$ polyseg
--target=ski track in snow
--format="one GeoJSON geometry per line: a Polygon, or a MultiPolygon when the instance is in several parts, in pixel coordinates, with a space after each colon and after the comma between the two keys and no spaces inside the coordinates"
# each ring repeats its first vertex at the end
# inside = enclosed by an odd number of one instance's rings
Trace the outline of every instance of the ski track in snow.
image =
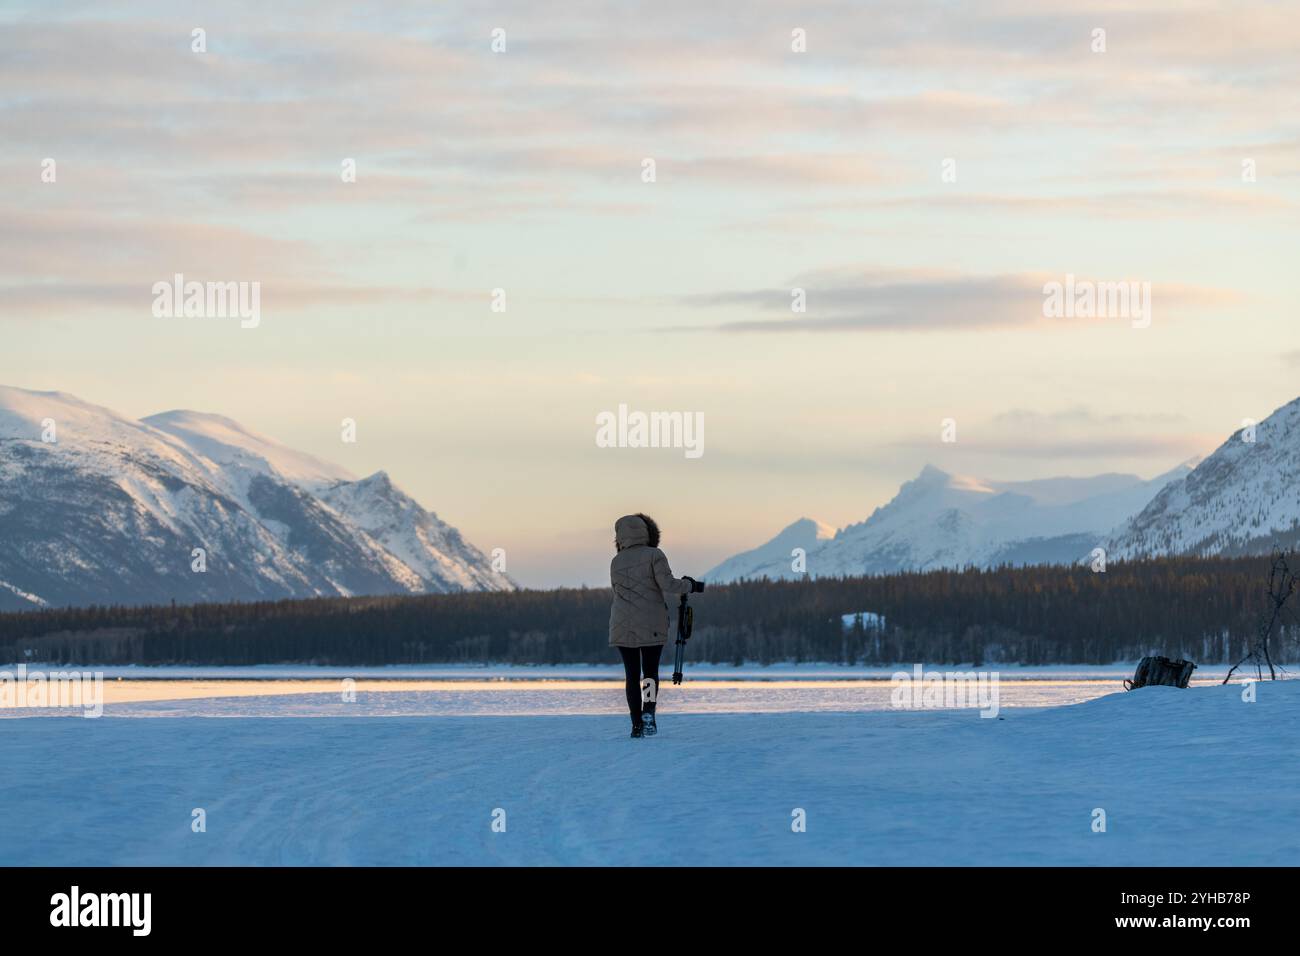
{"type": "Polygon", "coordinates": [[[1258,702],[1243,703],[1240,687],[1150,688],[1059,708],[1003,710],[1002,720],[981,719],[975,711],[834,713],[676,714],[666,702],[659,738],[628,740],[625,716],[250,717],[30,718],[0,721],[0,817],[9,823],[0,858],[3,865],[848,864],[1292,865],[1300,853],[1300,682],[1258,685],[1258,702]],[[207,833],[190,832],[191,809],[207,810],[207,833]],[[791,833],[791,811],[807,810],[807,833],[791,833]],[[1090,831],[1096,806],[1108,814],[1108,833],[1090,831]],[[506,809],[507,833],[491,833],[491,814],[506,809]]]}

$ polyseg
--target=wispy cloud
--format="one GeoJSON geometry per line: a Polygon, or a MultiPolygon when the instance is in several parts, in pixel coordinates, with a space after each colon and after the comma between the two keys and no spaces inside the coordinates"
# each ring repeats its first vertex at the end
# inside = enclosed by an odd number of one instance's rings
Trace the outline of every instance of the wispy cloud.
{"type": "MultiPolygon", "coordinates": [[[[674,326],[671,330],[780,333],[801,332],[881,332],[984,329],[1034,326],[1062,328],[1063,321],[1043,318],[1044,283],[1063,279],[1063,274],[1025,274],[978,276],[951,273],[872,270],[829,270],[796,276],[786,288],[690,295],[679,299],[681,305],[698,309],[726,309],[763,313],[772,317],[739,319],[702,326],[674,326]],[[804,292],[806,313],[797,313],[792,309],[795,289],[804,292]]],[[[1233,291],[1174,284],[1158,284],[1152,295],[1158,295],[1161,307],[1209,307],[1239,300],[1240,296],[1233,291]]]]}
{"type": "Polygon", "coordinates": [[[1051,411],[1019,408],[1006,410],[993,416],[991,421],[994,426],[1018,429],[1028,428],[1037,429],[1068,427],[1108,427],[1144,424],[1174,425],[1186,422],[1186,415],[1174,412],[1151,411],[1100,412],[1083,404],[1051,411]]]}

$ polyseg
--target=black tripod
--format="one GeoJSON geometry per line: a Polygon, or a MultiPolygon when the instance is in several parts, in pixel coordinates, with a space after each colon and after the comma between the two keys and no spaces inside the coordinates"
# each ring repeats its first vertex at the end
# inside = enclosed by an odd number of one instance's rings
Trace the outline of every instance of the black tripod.
{"type": "Polygon", "coordinates": [[[686,642],[691,636],[693,625],[693,609],[689,607],[687,594],[681,594],[678,611],[677,634],[675,649],[674,669],[672,679],[674,685],[681,684],[684,649],[686,642]]]}

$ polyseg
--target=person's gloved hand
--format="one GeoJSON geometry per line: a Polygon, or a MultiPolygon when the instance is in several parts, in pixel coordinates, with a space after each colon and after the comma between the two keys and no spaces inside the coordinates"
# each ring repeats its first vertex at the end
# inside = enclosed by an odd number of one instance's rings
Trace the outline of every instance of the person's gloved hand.
{"type": "Polygon", "coordinates": [[[705,585],[704,583],[688,576],[684,576],[684,579],[691,582],[691,589],[692,593],[700,593],[704,591],[705,585]]]}

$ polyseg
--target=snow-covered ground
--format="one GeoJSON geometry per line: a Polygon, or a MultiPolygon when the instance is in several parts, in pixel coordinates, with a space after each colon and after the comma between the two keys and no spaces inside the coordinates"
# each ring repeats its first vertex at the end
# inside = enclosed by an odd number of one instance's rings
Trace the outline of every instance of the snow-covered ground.
{"type": "MultiPolygon", "coordinates": [[[[1242,701],[1242,686],[1144,689],[1057,708],[1005,708],[998,720],[974,712],[816,712],[817,687],[805,687],[806,709],[772,713],[689,713],[665,694],[661,736],[633,742],[613,700],[602,715],[386,717],[179,717],[75,719],[36,717],[0,723],[0,818],[7,823],[0,864],[1122,864],[1296,864],[1300,855],[1300,682],[1259,684],[1255,703],[1242,701]],[[206,810],[206,833],[191,832],[193,809],[206,810]],[[1092,832],[1095,808],[1106,811],[1106,833],[1092,832]],[[791,832],[794,811],[806,812],[807,831],[791,832]],[[506,832],[491,830],[495,810],[505,810],[506,832]]],[[[266,700],[254,713],[277,713],[266,700]]]]}

